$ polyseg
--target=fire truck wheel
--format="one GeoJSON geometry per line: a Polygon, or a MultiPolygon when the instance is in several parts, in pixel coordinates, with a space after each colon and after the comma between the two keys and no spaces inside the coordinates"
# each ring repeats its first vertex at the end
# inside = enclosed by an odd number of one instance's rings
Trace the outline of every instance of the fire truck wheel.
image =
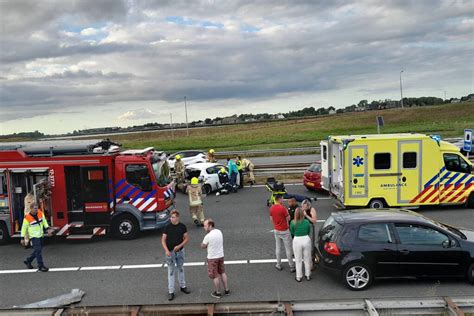
{"type": "Polygon", "coordinates": [[[112,224],[112,228],[113,234],[117,239],[127,240],[134,239],[138,233],[139,229],[137,221],[133,215],[125,214],[120,216],[113,220],[112,224]]]}
{"type": "Polygon", "coordinates": [[[385,207],[385,204],[383,199],[372,199],[369,204],[369,207],[372,208],[377,209],[385,207]]]}
{"type": "Polygon", "coordinates": [[[6,227],[5,223],[1,222],[0,223],[0,245],[2,245],[6,244],[9,240],[10,238],[7,227],[6,227]]]}

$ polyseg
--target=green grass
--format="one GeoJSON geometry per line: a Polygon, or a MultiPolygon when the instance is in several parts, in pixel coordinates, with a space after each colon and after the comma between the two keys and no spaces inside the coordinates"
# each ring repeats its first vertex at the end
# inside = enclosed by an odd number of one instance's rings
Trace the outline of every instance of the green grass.
{"type": "Polygon", "coordinates": [[[158,149],[171,152],[186,149],[203,149],[213,148],[217,150],[227,150],[268,149],[315,146],[319,146],[319,141],[330,135],[357,134],[368,134],[377,133],[375,116],[383,116],[385,123],[381,133],[391,133],[414,132],[429,134],[439,134],[443,137],[462,137],[464,128],[474,128],[474,103],[461,103],[436,106],[386,110],[355,113],[348,113],[322,117],[306,118],[294,120],[245,124],[194,129],[190,129],[190,137],[186,136],[186,130],[175,131],[173,139],[170,131],[162,131],[112,136],[113,140],[122,143],[125,148],[141,148],[152,146],[158,149]]]}

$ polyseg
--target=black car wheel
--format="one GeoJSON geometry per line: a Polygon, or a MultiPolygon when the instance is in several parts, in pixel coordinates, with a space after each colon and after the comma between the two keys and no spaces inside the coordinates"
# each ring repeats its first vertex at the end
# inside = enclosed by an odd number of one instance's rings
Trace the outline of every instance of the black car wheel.
{"type": "Polygon", "coordinates": [[[370,208],[377,209],[384,208],[385,206],[385,204],[383,200],[381,199],[374,199],[370,201],[369,206],[370,208]]]}
{"type": "Polygon", "coordinates": [[[2,222],[0,222],[0,245],[3,245],[7,243],[10,239],[10,237],[6,224],[2,222]]]}
{"type": "Polygon", "coordinates": [[[208,195],[212,192],[212,188],[209,184],[205,184],[207,185],[204,185],[203,190],[206,195],[208,195]]]}
{"type": "Polygon", "coordinates": [[[137,220],[132,216],[134,215],[124,214],[113,220],[112,227],[113,234],[116,238],[124,240],[128,240],[133,239],[137,236],[139,229],[137,220]]]}
{"type": "Polygon", "coordinates": [[[346,267],[343,272],[343,280],[347,287],[352,290],[357,291],[364,290],[371,286],[372,280],[372,273],[369,267],[362,263],[352,263],[347,266],[346,267]]]}
{"type": "Polygon", "coordinates": [[[474,263],[471,263],[468,269],[467,274],[467,279],[470,283],[474,284],[474,263]]]}

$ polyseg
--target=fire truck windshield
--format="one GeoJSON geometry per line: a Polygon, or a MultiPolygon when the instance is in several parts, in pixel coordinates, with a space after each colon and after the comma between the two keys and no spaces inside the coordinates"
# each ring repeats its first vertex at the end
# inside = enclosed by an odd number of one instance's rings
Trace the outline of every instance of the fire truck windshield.
{"type": "Polygon", "coordinates": [[[161,159],[156,159],[156,157],[152,157],[151,160],[155,176],[158,186],[162,187],[165,186],[170,183],[170,170],[169,165],[166,159],[167,158],[161,159]]]}

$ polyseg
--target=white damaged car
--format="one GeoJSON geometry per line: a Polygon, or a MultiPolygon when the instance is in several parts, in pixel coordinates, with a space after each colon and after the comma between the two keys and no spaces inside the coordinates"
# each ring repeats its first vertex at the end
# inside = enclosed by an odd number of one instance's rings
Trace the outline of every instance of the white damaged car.
{"type": "MultiPolygon", "coordinates": [[[[206,195],[210,193],[221,189],[222,185],[220,184],[218,174],[219,170],[223,167],[228,170],[227,166],[220,163],[211,163],[207,162],[205,163],[199,163],[188,165],[185,170],[185,177],[190,181],[191,178],[196,177],[199,179],[202,184],[203,191],[206,195]]],[[[237,176],[237,186],[240,182],[239,176],[237,176]]]]}

